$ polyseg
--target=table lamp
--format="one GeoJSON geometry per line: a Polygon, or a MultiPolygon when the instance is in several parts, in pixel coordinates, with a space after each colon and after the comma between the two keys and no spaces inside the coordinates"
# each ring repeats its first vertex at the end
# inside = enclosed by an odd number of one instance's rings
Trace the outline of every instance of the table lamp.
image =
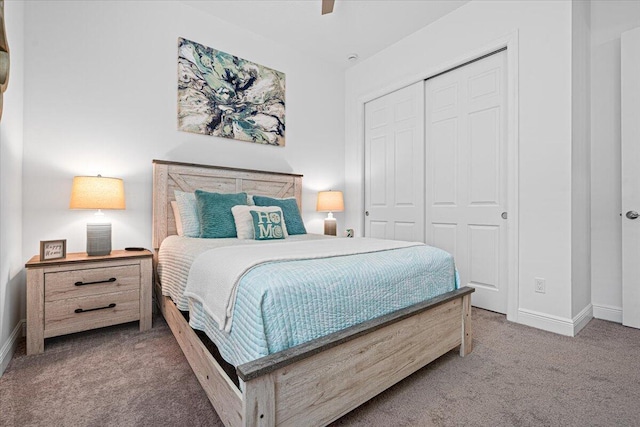
{"type": "Polygon", "coordinates": [[[87,254],[90,256],[109,255],[111,251],[111,223],[105,221],[102,209],[125,209],[124,185],[122,179],[97,176],[74,176],[69,209],[97,209],[95,222],[91,223],[87,223],[87,254]]]}
{"type": "Polygon", "coordinates": [[[344,209],[343,193],[340,191],[333,191],[322,191],[318,193],[317,204],[316,210],[319,212],[328,212],[328,216],[324,221],[324,234],[336,236],[337,232],[336,220],[333,216],[333,212],[342,212],[344,209]]]}

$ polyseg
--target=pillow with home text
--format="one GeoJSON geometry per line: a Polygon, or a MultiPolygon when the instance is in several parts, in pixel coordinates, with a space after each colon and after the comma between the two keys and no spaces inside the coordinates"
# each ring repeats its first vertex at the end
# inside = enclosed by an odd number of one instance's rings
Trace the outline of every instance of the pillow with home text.
{"type": "MultiPolygon", "coordinates": [[[[276,206],[265,207],[241,205],[238,205],[231,208],[236,227],[238,239],[254,239],[255,237],[253,218],[250,211],[267,211],[265,212],[274,211],[281,212],[280,208],[276,206]]],[[[285,239],[288,236],[286,226],[284,219],[282,216],[282,227],[285,239]]]]}
{"type": "Polygon", "coordinates": [[[281,209],[274,209],[272,210],[250,210],[253,220],[254,236],[255,240],[270,240],[283,239],[285,238],[283,228],[283,217],[281,209]]]}
{"type": "Polygon", "coordinates": [[[289,235],[307,234],[306,229],[301,217],[296,198],[288,198],[282,199],[256,195],[253,195],[253,201],[256,206],[276,206],[282,208],[283,216],[286,222],[286,228],[289,235]]]}

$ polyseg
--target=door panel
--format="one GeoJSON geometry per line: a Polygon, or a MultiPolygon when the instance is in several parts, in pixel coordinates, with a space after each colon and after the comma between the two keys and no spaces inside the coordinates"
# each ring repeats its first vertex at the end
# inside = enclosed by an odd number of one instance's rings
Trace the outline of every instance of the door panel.
{"type": "Polygon", "coordinates": [[[500,87],[499,83],[500,71],[499,66],[484,73],[481,73],[469,79],[469,85],[470,99],[474,101],[484,96],[498,94],[500,87]]]}
{"type": "Polygon", "coordinates": [[[473,305],[506,314],[507,304],[507,220],[502,219],[501,213],[506,210],[507,133],[506,114],[506,53],[504,51],[426,81],[425,86],[426,172],[426,242],[453,253],[462,285],[474,286],[476,290],[472,298],[473,305]]]}
{"type": "Polygon", "coordinates": [[[422,179],[422,168],[418,172],[414,168],[414,164],[413,160],[414,156],[415,133],[413,129],[409,129],[396,133],[395,157],[396,163],[394,166],[395,174],[394,184],[395,196],[395,206],[414,207],[416,203],[414,185],[417,178],[422,179]]]}
{"type": "Polygon", "coordinates": [[[365,236],[379,238],[414,241],[424,241],[424,99],[423,82],[419,82],[365,104],[365,210],[369,213],[365,217],[365,236]]]}
{"type": "Polygon", "coordinates": [[[469,200],[471,205],[495,205],[499,204],[500,183],[498,173],[500,169],[499,161],[500,139],[500,112],[498,107],[469,114],[470,162],[470,191],[469,200]]]}
{"type": "Polygon", "coordinates": [[[433,100],[432,103],[432,114],[433,114],[452,108],[456,106],[458,99],[458,87],[457,82],[453,81],[450,85],[441,87],[433,90],[432,95],[433,100]]]}
{"type": "Polygon", "coordinates": [[[376,238],[381,239],[385,239],[387,235],[387,221],[370,221],[370,231],[368,237],[376,238]]]}
{"type": "Polygon", "coordinates": [[[386,123],[387,117],[387,106],[383,104],[376,105],[377,108],[374,109],[374,111],[371,111],[371,124],[370,122],[371,129],[377,129],[386,126],[387,122],[386,123]]]}
{"type": "Polygon", "coordinates": [[[499,236],[500,232],[499,227],[470,225],[468,231],[469,245],[468,243],[469,255],[469,282],[476,286],[482,286],[489,288],[498,289],[499,277],[499,236]]]}
{"type": "Polygon", "coordinates": [[[386,142],[384,137],[378,137],[372,139],[370,146],[370,161],[371,165],[370,182],[370,187],[369,191],[370,197],[370,203],[374,206],[380,206],[384,207],[387,203],[386,192],[387,187],[386,182],[387,178],[386,163],[386,142]]]}
{"type": "Polygon", "coordinates": [[[430,173],[431,177],[431,183],[433,194],[433,203],[440,205],[456,205],[457,178],[457,141],[458,137],[457,128],[457,120],[453,118],[437,122],[433,124],[432,129],[433,138],[431,154],[436,161],[431,163],[430,173]]]}
{"type": "Polygon", "coordinates": [[[418,112],[416,110],[418,107],[415,102],[415,100],[412,96],[408,96],[401,100],[396,103],[394,107],[394,121],[397,123],[405,120],[414,118],[418,112]]]}

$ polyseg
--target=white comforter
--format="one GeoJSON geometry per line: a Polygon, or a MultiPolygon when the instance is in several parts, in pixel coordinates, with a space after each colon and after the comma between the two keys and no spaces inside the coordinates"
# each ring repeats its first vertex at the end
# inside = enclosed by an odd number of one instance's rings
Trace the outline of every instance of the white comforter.
{"type": "MultiPolygon", "coordinates": [[[[181,311],[189,311],[189,300],[184,295],[188,277],[192,264],[199,255],[211,249],[228,246],[249,245],[262,245],[269,242],[231,238],[207,239],[184,237],[173,235],[166,238],[162,243],[159,253],[157,270],[162,288],[162,295],[169,296],[181,311]]],[[[306,234],[302,235],[296,235],[277,241],[278,243],[285,244],[296,241],[313,241],[331,239],[336,237],[314,234],[306,234]]]]}
{"type": "Polygon", "coordinates": [[[192,264],[184,295],[201,303],[203,308],[217,323],[221,330],[230,331],[236,292],[238,283],[244,274],[257,265],[269,262],[336,257],[389,250],[419,245],[423,243],[394,241],[364,238],[348,239],[341,239],[290,242],[286,244],[268,243],[228,247],[211,249],[199,255],[192,264]]]}

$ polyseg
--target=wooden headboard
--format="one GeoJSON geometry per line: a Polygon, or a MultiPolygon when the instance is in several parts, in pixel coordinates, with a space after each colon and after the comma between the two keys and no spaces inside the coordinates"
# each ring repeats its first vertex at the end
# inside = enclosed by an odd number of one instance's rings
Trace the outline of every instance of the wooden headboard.
{"type": "Polygon", "coordinates": [[[192,192],[198,189],[215,192],[230,193],[245,192],[252,195],[261,195],[280,198],[287,197],[295,197],[301,210],[302,175],[231,168],[174,162],[157,160],[153,160],[153,221],[152,244],[156,252],[163,240],[168,236],[177,234],[175,219],[170,204],[175,199],[174,190],[192,192]]]}

